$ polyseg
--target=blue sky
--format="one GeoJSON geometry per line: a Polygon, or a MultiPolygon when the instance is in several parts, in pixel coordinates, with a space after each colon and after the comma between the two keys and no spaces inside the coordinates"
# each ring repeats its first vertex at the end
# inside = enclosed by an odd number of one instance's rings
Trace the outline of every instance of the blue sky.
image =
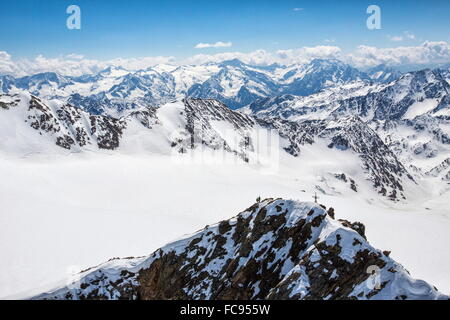
{"type": "Polygon", "coordinates": [[[360,45],[374,46],[378,48],[421,45],[425,40],[450,42],[450,0],[414,1],[282,1],[249,0],[233,1],[197,1],[101,0],[16,0],[0,2],[0,51],[4,51],[16,58],[33,58],[41,54],[47,57],[53,57],[75,53],[94,59],[106,59],[151,56],[174,56],[182,59],[199,53],[212,54],[227,51],[248,52],[259,49],[271,51],[308,46],[328,45],[337,46],[348,52],[360,45]],[[366,9],[369,4],[378,4],[382,11],[382,30],[367,30],[366,25],[366,9]],[[82,13],[82,30],[68,30],[66,26],[66,7],[71,4],[79,5],[82,13]],[[219,41],[232,42],[232,47],[195,49],[197,43],[214,43],[219,41]]]}

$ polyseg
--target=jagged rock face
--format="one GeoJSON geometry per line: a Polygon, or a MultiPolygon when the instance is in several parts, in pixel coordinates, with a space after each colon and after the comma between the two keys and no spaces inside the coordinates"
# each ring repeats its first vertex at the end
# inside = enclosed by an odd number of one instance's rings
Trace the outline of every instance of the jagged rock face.
{"type": "Polygon", "coordinates": [[[101,115],[96,115],[88,113],[71,105],[53,101],[47,102],[26,93],[12,95],[0,95],[1,116],[7,121],[7,117],[18,121],[22,127],[30,128],[35,130],[31,138],[38,138],[43,135],[41,143],[45,144],[45,137],[60,147],[68,150],[77,151],[92,147],[101,149],[116,150],[124,143],[126,134],[138,124],[138,131],[160,132],[162,136],[154,139],[166,139],[167,147],[183,152],[189,149],[195,149],[201,146],[216,150],[221,149],[239,156],[243,158],[247,157],[246,152],[253,149],[250,133],[256,125],[256,121],[250,117],[233,111],[223,104],[214,100],[186,99],[182,102],[166,106],[165,110],[150,108],[139,109],[130,113],[126,117],[117,118],[101,115]],[[172,113],[179,112],[179,117],[168,119],[160,115],[168,110],[172,113]],[[225,125],[232,135],[231,139],[227,137],[227,132],[221,132],[221,124],[225,125]],[[179,128],[178,134],[172,127],[179,128]],[[157,117],[163,117],[163,122],[157,117]],[[166,133],[164,127],[169,127],[166,133]]]}
{"type": "MultiPolygon", "coordinates": [[[[17,132],[26,131],[13,137],[24,136],[23,147],[27,152],[41,152],[50,146],[56,146],[69,151],[76,152],[93,148],[97,149],[116,150],[129,145],[127,138],[135,138],[139,144],[148,142],[149,145],[165,145],[165,149],[148,150],[155,152],[174,152],[185,153],[189,150],[208,148],[212,150],[221,150],[235,155],[248,162],[248,153],[255,150],[252,134],[256,126],[256,122],[253,118],[233,111],[223,104],[214,100],[188,99],[156,109],[152,108],[138,109],[121,118],[90,114],[71,105],[53,101],[47,102],[26,93],[14,95],[0,95],[0,120],[7,121],[16,120],[22,129],[13,128],[17,132]],[[27,140],[37,140],[35,150],[27,150],[27,140]],[[172,118],[165,117],[164,113],[172,113],[172,118]]],[[[21,144],[17,140],[15,144],[21,144]]]]}
{"type": "Polygon", "coordinates": [[[182,143],[182,147],[195,149],[197,145],[205,145],[213,149],[223,149],[228,152],[232,152],[238,155],[243,159],[247,159],[246,150],[250,147],[251,143],[249,132],[255,125],[254,120],[246,115],[234,112],[223,104],[215,100],[210,100],[194,99],[190,98],[183,101],[185,106],[186,120],[186,130],[188,133],[187,141],[177,141],[176,144],[182,143]],[[236,134],[239,140],[236,147],[230,146],[226,139],[221,136],[214,127],[214,122],[227,123],[236,134]]]}
{"type": "Polygon", "coordinates": [[[447,65],[447,66],[440,69],[442,74],[449,84],[450,84],[450,64],[447,65]]]}
{"type": "Polygon", "coordinates": [[[443,180],[447,182],[450,182],[450,158],[448,158],[445,160],[437,166],[432,169],[426,173],[427,175],[435,177],[439,177],[443,180]]]}
{"type": "MultiPolygon", "coordinates": [[[[31,95],[20,95],[0,95],[1,104],[3,108],[23,113],[22,125],[34,129],[36,133],[47,138],[58,146],[64,149],[76,151],[89,146],[96,146],[101,149],[115,149],[119,144],[122,133],[126,126],[123,120],[109,117],[92,115],[81,110],[69,104],[52,105],[48,105],[39,98],[31,95]]],[[[45,145],[45,140],[42,140],[42,144],[45,145]]]]}
{"type": "Polygon", "coordinates": [[[444,117],[436,117],[429,114],[424,114],[411,119],[405,119],[398,121],[375,121],[369,124],[378,134],[385,143],[405,166],[419,175],[423,175],[437,165],[436,161],[439,161],[447,156],[450,151],[450,136],[448,130],[449,121],[444,117]]]}
{"type": "Polygon", "coordinates": [[[132,103],[120,103],[114,102],[103,94],[98,94],[87,97],[82,96],[79,94],[72,94],[67,100],[69,104],[77,106],[83,106],[83,110],[91,114],[96,115],[104,115],[109,113],[109,109],[112,108],[116,109],[118,113],[119,113],[125,110],[131,110],[137,108],[136,104],[132,103]]]}
{"type": "Polygon", "coordinates": [[[313,125],[308,125],[304,123],[299,123],[291,121],[279,119],[267,119],[257,118],[258,123],[263,127],[270,129],[275,130],[279,132],[280,136],[288,140],[289,142],[288,146],[285,147],[285,151],[294,156],[300,156],[302,146],[306,144],[314,144],[314,137],[321,129],[320,125],[316,125],[316,123],[313,125]]]}
{"type": "MultiPolygon", "coordinates": [[[[313,144],[320,139],[326,140],[328,147],[344,151],[354,152],[360,159],[368,180],[372,182],[373,187],[381,194],[393,200],[405,199],[404,188],[405,181],[414,182],[413,177],[390,149],[383,141],[376,132],[372,129],[358,117],[345,117],[337,121],[331,120],[317,120],[297,122],[275,119],[257,119],[262,126],[275,129],[280,133],[280,135],[291,142],[285,150],[295,156],[300,155],[302,147],[306,144],[313,144]]],[[[356,189],[355,183],[352,183],[352,189],[356,189]]]]}
{"type": "Polygon", "coordinates": [[[32,299],[449,299],[424,281],[412,279],[404,268],[389,257],[389,253],[380,251],[372,247],[365,238],[363,224],[334,219],[334,209],[326,210],[317,204],[275,199],[267,199],[254,205],[235,217],[204,229],[186,238],[167,245],[147,257],[112,260],[100,266],[80,273],[81,280],[55,291],[38,295],[32,299]]]}
{"type": "Polygon", "coordinates": [[[1,98],[0,103],[0,108],[2,108],[4,110],[8,110],[15,107],[20,103],[21,99],[17,94],[12,94],[14,95],[0,95],[1,98]]]}
{"type": "Polygon", "coordinates": [[[358,154],[362,161],[369,178],[372,182],[375,189],[384,196],[386,196],[393,200],[402,198],[405,199],[402,177],[413,182],[414,180],[404,166],[395,155],[373,130],[357,117],[352,117],[335,122],[328,123],[326,128],[320,133],[319,137],[327,137],[331,139],[330,148],[337,148],[341,150],[351,149],[358,154]]]}

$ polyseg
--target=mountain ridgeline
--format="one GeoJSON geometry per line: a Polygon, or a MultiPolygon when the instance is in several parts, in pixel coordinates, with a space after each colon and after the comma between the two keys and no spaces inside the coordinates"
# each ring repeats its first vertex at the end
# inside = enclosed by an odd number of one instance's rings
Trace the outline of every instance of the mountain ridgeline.
{"type": "Polygon", "coordinates": [[[412,279],[404,267],[389,257],[390,252],[378,250],[371,246],[365,236],[365,225],[336,219],[334,210],[317,204],[278,199],[266,199],[253,205],[233,218],[205,228],[191,235],[163,247],[148,256],[139,258],[113,259],[96,267],[80,272],[79,281],[74,281],[68,285],[33,297],[37,300],[51,300],[55,299],[70,300],[112,300],[116,299],[139,300],[183,299],[204,300],[269,299],[314,300],[343,299],[366,300],[387,299],[391,300],[450,299],[425,281],[412,279]]]}
{"type": "Polygon", "coordinates": [[[275,64],[267,67],[248,65],[236,59],[215,64],[176,66],[160,65],[143,70],[131,72],[119,67],[110,67],[96,74],[77,76],[64,76],[54,72],[43,73],[17,78],[10,76],[0,76],[0,92],[8,93],[16,89],[25,90],[44,99],[57,99],[69,102],[93,114],[109,113],[114,116],[123,111],[147,105],[157,106],[184,97],[216,99],[233,109],[247,105],[261,98],[288,94],[306,96],[335,85],[358,81],[375,82],[384,83],[398,78],[401,74],[386,66],[380,65],[376,69],[363,72],[337,60],[316,59],[307,64],[286,66],[275,64]]]}
{"type": "Polygon", "coordinates": [[[250,162],[259,156],[259,145],[262,132],[269,136],[275,134],[280,141],[280,151],[290,157],[300,157],[305,147],[314,147],[316,142],[322,141],[337,152],[350,152],[355,155],[355,162],[360,163],[365,177],[379,193],[393,200],[405,199],[403,184],[415,182],[413,178],[394,154],[371,128],[357,117],[345,117],[339,120],[299,122],[276,119],[260,119],[234,111],[216,100],[190,99],[167,104],[156,109],[151,108],[134,111],[121,118],[90,114],[69,104],[46,103],[39,98],[28,94],[0,95],[0,122],[6,129],[13,119],[15,125],[16,137],[14,143],[7,139],[0,143],[0,148],[3,152],[14,153],[43,153],[50,152],[55,153],[80,152],[84,151],[149,152],[168,155],[195,152],[204,148],[214,151],[220,150],[240,158],[243,163],[250,162]]]}

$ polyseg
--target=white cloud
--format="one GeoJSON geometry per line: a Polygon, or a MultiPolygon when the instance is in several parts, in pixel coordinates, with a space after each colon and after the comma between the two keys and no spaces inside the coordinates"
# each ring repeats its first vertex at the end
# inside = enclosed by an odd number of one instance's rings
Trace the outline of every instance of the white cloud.
{"type": "Polygon", "coordinates": [[[238,59],[244,62],[244,63],[260,65],[266,65],[272,63],[273,59],[272,54],[264,50],[257,50],[249,53],[235,52],[228,52],[220,53],[212,55],[202,54],[195,55],[184,60],[180,63],[192,64],[215,63],[225,61],[227,60],[238,59]]]}
{"type": "Polygon", "coordinates": [[[198,43],[195,47],[196,49],[211,48],[232,47],[232,42],[222,42],[220,41],[212,44],[208,43],[198,43]]]}
{"type": "Polygon", "coordinates": [[[71,59],[80,60],[84,58],[84,56],[82,55],[72,53],[72,54],[67,55],[66,58],[71,59]]]}
{"type": "Polygon", "coordinates": [[[391,41],[393,41],[397,42],[402,41],[406,39],[411,40],[415,40],[416,38],[416,36],[412,33],[408,31],[404,31],[406,32],[403,32],[403,36],[392,36],[388,35],[388,39],[391,41]]]}
{"type": "Polygon", "coordinates": [[[271,52],[264,50],[258,50],[246,53],[240,52],[224,52],[210,55],[206,54],[199,54],[180,60],[170,56],[164,56],[133,58],[120,58],[109,60],[98,60],[88,59],[81,55],[73,54],[51,58],[40,55],[33,59],[16,59],[4,51],[0,51],[0,74],[10,74],[16,76],[21,76],[43,72],[55,71],[65,75],[78,75],[97,72],[111,66],[117,66],[132,71],[143,69],[159,64],[170,64],[174,65],[187,64],[201,64],[211,62],[219,62],[234,59],[239,59],[245,63],[257,65],[266,65],[277,63],[288,65],[305,63],[315,58],[335,58],[351,64],[357,67],[368,67],[377,65],[382,63],[390,65],[443,63],[450,63],[450,46],[446,41],[434,42],[428,41],[418,46],[401,46],[389,48],[380,48],[363,45],[359,46],[353,52],[345,53],[337,46],[322,45],[313,47],[304,47],[293,49],[287,49],[271,52]]]}
{"type": "Polygon", "coordinates": [[[346,60],[351,63],[359,67],[374,66],[382,63],[392,65],[415,64],[445,63],[450,61],[450,45],[444,41],[435,42],[427,41],[419,46],[403,46],[392,48],[379,48],[361,45],[353,52],[346,56],[346,60]]]}
{"type": "Polygon", "coordinates": [[[191,64],[198,64],[214,62],[219,62],[234,59],[238,59],[248,64],[263,65],[267,65],[275,63],[288,64],[301,63],[305,63],[314,58],[339,58],[341,55],[341,49],[333,46],[318,46],[314,47],[304,47],[296,49],[279,50],[274,53],[269,52],[265,50],[257,50],[249,53],[235,52],[227,52],[210,55],[204,54],[199,54],[184,60],[182,63],[191,64]]]}
{"type": "Polygon", "coordinates": [[[49,58],[39,55],[33,59],[24,59],[12,60],[10,55],[5,52],[0,51],[0,74],[11,74],[17,76],[21,76],[38,73],[55,71],[65,75],[77,76],[85,74],[98,72],[110,66],[115,66],[122,67],[131,71],[145,69],[158,64],[169,64],[175,62],[174,57],[167,57],[161,56],[153,57],[131,58],[132,59],[119,58],[111,60],[106,60],[102,61],[98,60],[85,59],[82,55],[71,54],[66,56],[62,56],[54,58],[49,58]]]}
{"type": "Polygon", "coordinates": [[[276,53],[280,63],[288,64],[297,63],[305,63],[315,58],[330,59],[337,59],[341,58],[341,48],[334,46],[321,46],[309,47],[304,47],[296,49],[278,50],[276,53]]]}
{"type": "Polygon", "coordinates": [[[416,38],[416,36],[408,31],[405,31],[404,33],[406,38],[410,39],[411,40],[415,40],[416,38]]]}
{"type": "Polygon", "coordinates": [[[390,41],[399,42],[399,41],[403,41],[403,37],[401,36],[391,36],[389,35],[388,37],[390,41]]]}
{"type": "Polygon", "coordinates": [[[107,61],[105,63],[106,66],[110,66],[110,65],[122,67],[123,68],[132,71],[145,69],[159,64],[175,64],[175,57],[169,56],[155,56],[157,57],[152,57],[130,58],[119,58],[107,61]]]}
{"type": "Polygon", "coordinates": [[[299,12],[297,11],[302,11],[305,9],[303,8],[293,8],[293,11],[299,12]]]}
{"type": "Polygon", "coordinates": [[[0,51],[0,61],[4,60],[7,61],[5,60],[10,60],[11,56],[6,52],[4,51],[0,51]]]}
{"type": "Polygon", "coordinates": [[[0,73],[9,74],[16,74],[20,71],[16,64],[11,60],[11,56],[6,52],[4,51],[0,51],[0,73]]]}

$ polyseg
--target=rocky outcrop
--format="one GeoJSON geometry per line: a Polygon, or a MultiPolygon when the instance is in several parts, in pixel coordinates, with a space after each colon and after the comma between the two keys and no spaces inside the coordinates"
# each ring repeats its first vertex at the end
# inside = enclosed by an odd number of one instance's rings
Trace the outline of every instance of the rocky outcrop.
{"type": "Polygon", "coordinates": [[[389,253],[374,249],[366,239],[363,224],[333,219],[334,212],[316,204],[279,199],[267,199],[255,204],[235,217],[212,226],[208,226],[192,235],[167,245],[147,257],[122,259],[115,259],[80,274],[80,279],[65,287],[33,297],[33,299],[365,299],[449,299],[424,281],[412,279],[402,266],[389,257],[389,253]]]}
{"type": "Polygon", "coordinates": [[[450,181],[450,158],[448,158],[445,160],[437,166],[432,169],[426,173],[427,175],[435,177],[441,177],[441,179],[446,181],[450,181]]]}
{"type": "MultiPolygon", "coordinates": [[[[20,94],[8,95],[0,95],[0,105],[3,105],[5,110],[17,111],[19,115],[23,119],[16,119],[25,127],[30,127],[35,130],[36,134],[47,138],[47,141],[52,141],[58,146],[64,149],[78,151],[86,147],[95,146],[101,149],[108,149],[112,150],[117,148],[123,132],[126,127],[126,121],[106,116],[93,115],[86,112],[69,104],[49,103],[35,96],[25,93],[20,94]]],[[[42,146],[45,146],[46,140],[42,139],[42,146]]],[[[16,126],[18,134],[22,129],[16,126]]],[[[13,121],[13,117],[9,120],[13,121]]]]}
{"type": "Polygon", "coordinates": [[[412,176],[389,148],[371,128],[358,117],[348,117],[335,121],[330,121],[325,128],[318,136],[330,139],[330,143],[327,147],[343,150],[350,149],[358,154],[363,164],[365,170],[375,189],[381,194],[393,200],[398,199],[405,199],[403,182],[404,184],[404,179],[415,182],[412,176]]]}

